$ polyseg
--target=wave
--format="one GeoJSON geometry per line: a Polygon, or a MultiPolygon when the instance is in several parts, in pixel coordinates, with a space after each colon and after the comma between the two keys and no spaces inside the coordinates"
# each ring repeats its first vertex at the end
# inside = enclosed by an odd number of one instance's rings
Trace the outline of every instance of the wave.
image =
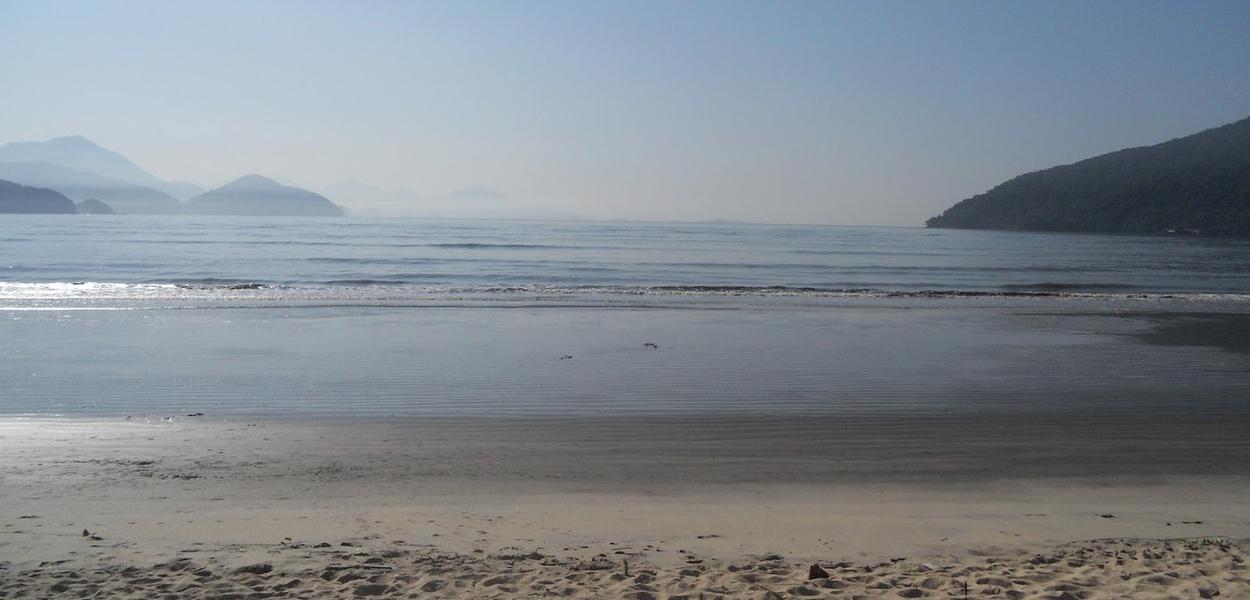
{"type": "MultiPolygon", "coordinates": [[[[170,245],[174,247],[184,245],[215,245],[235,247],[277,245],[289,247],[310,246],[321,246],[379,248],[418,247],[452,249],[604,249],[608,246],[509,243],[443,243],[363,242],[350,238],[344,238],[351,241],[271,240],[241,239],[217,239],[207,240],[185,239],[128,239],[126,243],[170,245]]],[[[0,241],[29,241],[25,239],[0,239],[0,241]]]]}
{"type": "MultiPolygon", "coordinates": [[[[579,286],[564,288],[536,288],[524,286],[490,289],[494,292],[523,293],[531,292],[552,293],[582,293],[648,295],[662,295],[785,296],[809,295],[816,296],[899,298],[1003,298],[1020,297],[1035,298],[1058,297],[1152,297],[1175,298],[1200,294],[1152,293],[1111,293],[1095,291],[1059,290],[998,289],[990,290],[956,289],[928,289],[906,290],[875,288],[853,288],[794,286],[691,285],[659,285],[655,286],[579,286]]],[[[1250,300],[1250,295],[1231,294],[1222,296],[1243,296],[1250,300]]]]}
{"type": "MultiPolygon", "coordinates": [[[[226,284],[222,284],[221,287],[228,290],[247,290],[268,289],[272,286],[265,284],[253,282],[240,282],[242,283],[226,284]]],[[[184,289],[194,288],[198,286],[190,284],[176,284],[176,287],[184,289]]],[[[198,287],[214,287],[211,285],[202,285],[198,287]]]]}
{"type": "Polygon", "coordinates": [[[842,265],[799,264],[780,262],[651,261],[643,261],[624,263],[595,263],[576,260],[558,260],[527,257],[506,258],[469,256],[447,257],[413,256],[388,257],[366,256],[315,256],[292,258],[293,262],[324,264],[387,266],[462,264],[488,265],[510,268],[520,266],[548,271],[561,270],[567,272],[624,272],[642,270],[653,272],[660,268],[664,273],[679,271],[706,272],[714,271],[753,272],[777,272],[800,271],[808,274],[823,273],[833,276],[869,276],[1002,273],[1027,272],[1073,274],[1099,272],[1094,268],[1070,267],[1029,267],[1025,268],[977,266],[842,265]]]}
{"type": "Polygon", "coordinates": [[[449,262],[445,259],[438,259],[407,257],[400,258],[350,257],[311,257],[309,258],[300,258],[295,260],[324,264],[382,265],[399,265],[428,264],[449,262]]]}
{"type": "Polygon", "coordinates": [[[458,249],[572,249],[585,248],[585,246],[576,246],[541,244],[509,243],[430,243],[420,245],[422,246],[439,248],[458,249]]]}
{"type": "Polygon", "coordinates": [[[192,245],[209,245],[234,247],[260,245],[301,246],[331,246],[346,245],[334,242],[318,241],[255,240],[214,239],[210,240],[181,239],[127,239],[126,244],[148,244],[167,245],[173,247],[192,245]]]}
{"type": "Polygon", "coordinates": [[[336,280],[329,280],[322,282],[326,285],[335,286],[401,286],[407,284],[402,281],[373,279],[338,279],[336,280]]]}
{"type": "Polygon", "coordinates": [[[1101,284],[1038,284],[1006,285],[993,289],[892,289],[871,287],[769,286],[741,285],[562,285],[553,284],[515,285],[449,285],[415,284],[399,279],[377,278],[342,278],[309,283],[292,283],[223,278],[199,278],[135,283],[113,282],[0,282],[0,298],[121,297],[167,296],[172,299],[188,297],[188,293],[201,293],[223,297],[254,297],[260,293],[266,297],[295,299],[302,297],[357,299],[375,297],[381,299],[442,296],[502,296],[525,297],[560,296],[627,296],[784,297],[939,298],[1214,298],[1250,301],[1250,294],[1225,293],[1128,291],[1134,286],[1123,286],[1121,291],[1095,290],[1101,284]]]}
{"type": "Polygon", "coordinates": [[[176,288],[183,289],[191,289],[202,288],[209,289],[218,288],[238,290],[247,289],[266,289],[271,287],[275,284],[254,281],[249,279],[211,278],[165,280],[161,281],[149,281],[144,283],[155,285],[172,285],[176,288]]]}
{"type": "Polygon", "coordinates": [[[1076,283],[1050,282],[1040,282],[1038,283],[1016,284],[1005,284],[998,286],[1002,289],[1010,291],[1035,291],[1058,292],[1065,291],[1122,290],[1143,289],[1140,285],[1100,282],[1076,283]]]}

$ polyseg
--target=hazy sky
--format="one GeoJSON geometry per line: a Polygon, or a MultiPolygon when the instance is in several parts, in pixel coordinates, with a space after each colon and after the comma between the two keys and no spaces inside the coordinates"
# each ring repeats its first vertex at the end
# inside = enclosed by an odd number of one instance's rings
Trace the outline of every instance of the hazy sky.
{"type": "Polygon", "coordinates": [[[345,179],[443,197],[461,188],[499,189],[510,214],[646,219],[738,219],[770,222],[915,225],[954,202],[1018,174],[1120,148],[1157,142],[1250,115],[1250,1],[874,2],[725,1],[411,2],[64,2],[0,0],[0,143],[79,134],[120,152],[161,178],[215,184],[246,173],[263,173],[319,190],[345,179]]]}

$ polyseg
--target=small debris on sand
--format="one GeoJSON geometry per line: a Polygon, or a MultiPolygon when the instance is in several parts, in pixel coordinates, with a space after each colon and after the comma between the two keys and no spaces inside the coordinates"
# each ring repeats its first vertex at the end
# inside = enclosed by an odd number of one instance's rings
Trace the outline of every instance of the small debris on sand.
{"type": "Polygon", "coordinates": [[[52,597],[165,598],[169,589],[178,589],[179,598],[268,597],[401,597],[446,598],[485,597],[513,600],[536,597],[593,598],[717,598],[937,598],[1080,599],[1081,590],[1098,590],[1096,598],[1197,597],[1207,600],[1250,597],[1250,588],[1241,574],[1248,550],[1238,542],[1221,537],[1183,540],[1101,540],[1065,544],[1049,550],[1042,561],[1008,553],[956,563],[883,562],[871,571],[844,561],[836,563],[788,562],[777,554],[727,562],[709,557],[698,566],[651,564],[643,559],[614,562],[601,553],[547,556],[513,547],[484,555],[462,554],[424,545],[358,542],[359,550],[315,553],[282,544],[246,547],[247,552],[264,553],[266,562],[239,564],[240,546],[205,547],[197,556],[148,564],[120,556],[70,559],[17,566],[0,562],[0,597],[52,597]],[[529,559],[520,569],[516,559],[529,559]]]}

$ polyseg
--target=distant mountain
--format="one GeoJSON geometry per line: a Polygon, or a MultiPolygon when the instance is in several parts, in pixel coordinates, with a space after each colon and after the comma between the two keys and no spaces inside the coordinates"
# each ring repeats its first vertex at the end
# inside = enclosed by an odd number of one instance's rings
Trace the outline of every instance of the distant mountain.
{"type": "Polygon", "coordinates": [[[76,204],[78,214],[115,214],[114,210],[107,204],[99,200],[93,198],[89,198],[76,204]]]}
{"type": "Polygon", "coordinates": [[[8,181],[0,180],[0,213],[43,214],[73,214],[77,211],[74,203],[64,195],[50,189],[27,186],[8,181]]]}
{"type": "Polygon", "coordinates": [[[982,194],[962,201],[925,223],[928,227],[982,229],[1133,233],[1189,232],[1216,235],[1250,236],[1250,117],[1233,123],[1151,146],[1126,149],[1070,164],[1018,176],[982,194]]]}
{"type": "Polygon", "coordinates": [[[267,178],[257,175],[248,175],[191,199],[186,205],[186,212],[194,214],[275,216],[343,216],[343,209],[323,196],[298,188],[286,186],[267,178]]]}
{"type": "Polygon", "coordinates": [[[45,142],[19,142],[0,146],[0,161],[13,162],[40,162],[54,164],[80,171],[84,171],[139,186],[155,189],[177,199],[186,199],[203,192],[201,188],[193,184],[181,182],[166,182],[148,173],[120,154],[102,147],[81,136],[69,136],[50,139],[45,142]]]}
{"type": "Polygon", "coordinates": [[[91,173],[44,162],[0,162],[0,178],[30,186],[44,187],[55,190],[78,202],[92,198],[108,203],[115,211],[131,214],[169,214],[182,212],[182,207],[176,199],[160,191],[91,173]]]}

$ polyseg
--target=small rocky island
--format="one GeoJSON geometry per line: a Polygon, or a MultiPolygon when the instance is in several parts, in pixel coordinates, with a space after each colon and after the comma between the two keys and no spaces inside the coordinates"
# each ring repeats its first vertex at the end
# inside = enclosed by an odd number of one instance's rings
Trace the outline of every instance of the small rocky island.
{"type": "Polygon", "coordinates": [[[115,213],[111,206],[97,199],[91,198],[76,203],[77,212],[80,214],[93,214],[110,215],[115,213]]]}

